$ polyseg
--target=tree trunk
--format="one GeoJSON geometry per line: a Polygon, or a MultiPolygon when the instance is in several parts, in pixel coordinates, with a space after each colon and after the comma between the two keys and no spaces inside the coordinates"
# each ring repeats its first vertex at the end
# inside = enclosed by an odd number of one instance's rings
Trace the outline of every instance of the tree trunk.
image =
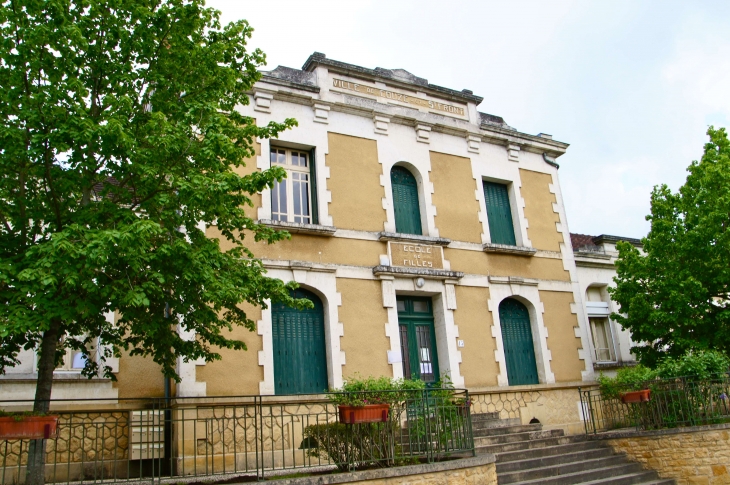
{"type": "MultiPolygon", "coordinates": [[[[43,335],[40,348],[38,364],[38,376],[33,411],[37,413],[47,413],[50,408],[50,402],[53,379],[53,373],[55,369],[55,355],[59,340],[60,323],[54,321],[43,335]]],[[[25,485],[43,485],[45,480],[45,439],[30,440],[28,452],[28,460],[25,485]]]]}

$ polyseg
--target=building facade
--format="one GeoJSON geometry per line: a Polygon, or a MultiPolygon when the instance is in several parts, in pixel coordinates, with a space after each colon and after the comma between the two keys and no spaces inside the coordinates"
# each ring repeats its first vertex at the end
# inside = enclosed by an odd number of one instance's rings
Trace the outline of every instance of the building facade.
{"type": "Polygon", "coordinates": [[[610,314],[620,312],[617,303],[611,299],[607,289],[616,285],[613,280],[616,275],[615,264],[618,254],[615,244],[619,241],[629,242],[640,249],[643,245],[637,239],[607,235],[592,236],[579,234],[571,234],[579,285],[584,304],[583,309],[591,338],[590,342],[594,371],[613,375],[619,367],[636,365],[636,358],[630,351],[633,344],[630,333],[610,318],[610,314]]]}
{"type": "MultiPolygon", "coordinates": [[[[499,412],[500,416],[582,429],[578,387],[594,382],[594,361],[604,359],[604,347],[597,348],[589,326],[595,283],[582,284],[581,270],[600,271],[589,265],[576,265],[577,260],[595,261],[573,250],[555,162],[569,147],[548,135],[520,133],[499,117],[478,111],[482,98],[465,89],[460,91],[437,86],[404,70],[369,69],[329,59],[315,52],[299,70],[280,66],[264,75],[251,94],[251,103],[238,109],[261,124],[295,117],[299,125],[274,140],[255,140],[256,156],[238,169],[241,175],[279,165],[287,171],[286,179],[255,197],[251,215],[260,222],[292,233],[291,239],[270,246],[250,240],[248,247],[264,262],[270,276],[299,283],[298,296],[311,298],[315,308],[303,312],[279,305],[246,310],[257,323],[257,333],[235,328],[230,336],[245,341],[249,351],[222,351],[223,360],[211,363],[179,361],[178,370],[182,380],[173,391],[180,396],[284,395],[317,393],[336,388],[353,375],[417,378],[432,384],[446,379],[473,392],[475,412],[499,412]]],[[[80,380],[71,355],[54,388],[54,397],[79,396],[118,398],[163,395],[163,381],[159,368],[149,360],[124,355],[114,363],[118,381],[80,380]]],[[[34,358],[30,355],[24,368],[11,370],[0,385],[7,396],[32,397],[34,358]]],[[[629,359],[620,331],[613,357],[629,359]]],[[[211,239],[220,236],[216,226],[205,229],[211,239]]]]}

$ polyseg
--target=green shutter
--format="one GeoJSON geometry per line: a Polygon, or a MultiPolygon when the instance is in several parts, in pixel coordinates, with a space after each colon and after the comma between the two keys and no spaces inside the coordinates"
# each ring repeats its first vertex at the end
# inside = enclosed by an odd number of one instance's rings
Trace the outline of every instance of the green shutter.
{"type": "Polygon", "coordinates": [[[422,235],[421,217],[420,213],[417,182],[412,174],[406,169],[399,166],[394,166],[391,171],[391,180],[393,195],[393,201],[397,233],[422,235]]]}
{"type": "Polygon", "coordinates": [[[499,306],[499,314],[509,385],[526,385],[539,383],[536,366],[536,362],[529,315],[527,308],[517,300],[509,298],[502,301],[499,306]]]}
{"type": "Polygon", "coordinates": [[[291,295],[297,298],[307,298],[314,303],[314,309],[299,310],[280,304],[272,304],[272,335],[274,355],[274,367],[275,391],[276,395],[321,393],[328,390],[326,359],[323,306],[320,299],[309,291],[298,289],[291,295]]]}
{"type": "Polygon", "coordinates": [[[483,185],[485,197],[490,234],[492,243],[510,245],[516,245],[515,235],[508,193],[506,185],[489,182],[484,182],[483,185]]]}

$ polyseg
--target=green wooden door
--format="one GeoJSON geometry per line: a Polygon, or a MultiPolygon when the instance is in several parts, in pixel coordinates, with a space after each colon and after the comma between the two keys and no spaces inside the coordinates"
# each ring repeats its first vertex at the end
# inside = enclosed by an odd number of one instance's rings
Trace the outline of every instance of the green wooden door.
{"type": "Polygon", "coordinates": [[[299,289],[291,293],[294,298],[307,298],[314,303],[314,309],[299,310],[280,304],[272,304],[272,333],[274,356],[275,393],[278,395],[289,394],[319,393],[328,390],[324,326],[324,314],[322,302],[317,296],[307,290],[299,289]]]}
{"type": "Polygon", "coordinates": [[[497,244],[516,245],[514,228],[511,210],[508,193],[506,185],[484,181],[483,184],[491,242],[497,244]]]}
{"type": "Polygon", "coordinates": [[[435,341],[434,323],[431,298],[402,297],[398,296],[397,302],[403,369],[405,379],[420,379],[429,384],[434,384],[440,379],[435,341]]]}
{"type": "Polygon", "coordinates": [[[396,232],[398,233],[422,235],[421,217],[420,213],[417,182],[413,175],[405,168],[398,166],[394,166],[391,171],[391,179],[396,227],[396,232]]]}
{"type": "Polygon", "coordinates": [[[517,300],[509,298],[502,301],[499,306],[499,314],[509,385],[539,384],[529,314],[527,308],[517,300]]]}

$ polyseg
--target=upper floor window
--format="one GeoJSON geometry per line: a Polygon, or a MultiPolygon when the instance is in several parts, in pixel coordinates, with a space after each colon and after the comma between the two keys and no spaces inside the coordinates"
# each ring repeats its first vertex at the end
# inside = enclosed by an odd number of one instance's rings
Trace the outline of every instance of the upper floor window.
{"type": "Polygon", "coordinates": [[[516,245],[515,234],[510,203],[507,186],[502,184],[484,181],[483,184],[491,242],[494,244],[516,245]]]}
{"type": "Polygon", "coordinates": [[[396,229],[396,233],[422,235],[421,217],[419,204],[418,187],[415,177],[406,168],[399,166],[394,166],[391,171],[391,181],[393,196],[393,203],[396,229]]]}
{"type": "Polygon", "coordinates": [[[613,343],[608,318],[602,317],[589,317],[595,352],[595,358],[596,362],[612,362],[616,360],[614,354],[613,343]]]}
{"type": "Polygon", "coordinates": [[[272,219],[277,221],[309,224],[314,223],[312,215],[312,193],[313,165],[310,153],[304,151],[279,148],[271,148],[270,161],[272,165],[280,166],[286,170],[288,176],[280,182],[276,182],[272,191],[272,219]]]}

